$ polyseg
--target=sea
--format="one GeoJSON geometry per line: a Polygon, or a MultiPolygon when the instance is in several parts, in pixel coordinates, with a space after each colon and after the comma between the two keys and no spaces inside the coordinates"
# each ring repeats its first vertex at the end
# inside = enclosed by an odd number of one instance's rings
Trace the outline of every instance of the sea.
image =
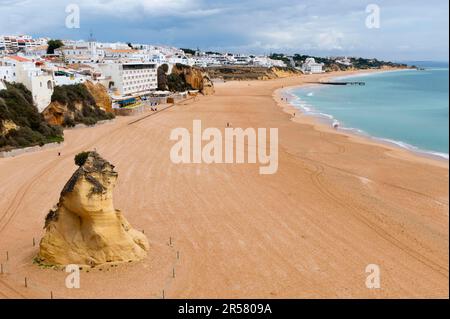
{"type": "Polygon", "coordinates": [[[449,67],[425,67],[421,70],[405,70],[363,74],[335,78],[331,81],[365,81],[365,86],[356,85],[352,86],[314,85],[289,89],[290,103],[308,115],[313,116],[332,125],[337,123],[340,130],[348,131],[406,148],[412,151],[448,159],[449,151],[449,67]]]}

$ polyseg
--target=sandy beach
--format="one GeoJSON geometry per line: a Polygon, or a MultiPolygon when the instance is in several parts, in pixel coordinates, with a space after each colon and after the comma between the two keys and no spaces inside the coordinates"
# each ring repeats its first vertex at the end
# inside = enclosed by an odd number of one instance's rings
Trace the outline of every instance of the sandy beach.
{"type": "MultiPolygon", "coordinates": [[[[408,151],[338,132],[305,116],[281,100],[282,89],[323,79],[323,74],[263,81],[236,81],[216,84],[216,95],[198,97],[137,122],[138,117],[118,117],[115,123],[91,128],[66,131],[64,145],[57,148],[0,160],[0,260],[5,273],[0,276],[0,298],[64,298],[162,298],[162,292],[168,298],[449,298],[449,163],[419,156],[408,151]],[[105,267],[82,273],[80,289],[66,289],[65,284],[66,272],[40,268],[31,262],[38,252],[38,243],[43,234],[44,217],[57,202],[62,188],[76,168],[73,159],[79,151],[95,149],[115,166],[120,176],[115,191],[115,207],[120,209],[135,228],[145,232],[152,248],[144,262],[112,268],[105,267]],[[234,127],[279,128],[279,169],[275,175],[260,175],[256,164],[172,164],[169,155],[174,142],[169,140],[171,130],[178,127],[191,129],[194,119],[201,119],[203,126],[224,129],[229,121],[234,127]],[[368,289],[365,284],[368,264],[379,264],[381,272],[381,289],[368,289]],[[28,287],[24,287],[25,276],[28,287]]],[[[342,72],[325,77],[348,74],[342,72]]]]}

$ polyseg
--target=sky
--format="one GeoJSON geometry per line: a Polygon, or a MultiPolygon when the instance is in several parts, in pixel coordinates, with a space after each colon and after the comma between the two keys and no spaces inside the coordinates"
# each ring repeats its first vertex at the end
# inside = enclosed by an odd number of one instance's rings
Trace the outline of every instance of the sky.
{"type": "Polygon", "coordinates": [[[130,0],[0,0],[0,34],[25,34],[64,39],[88,39],[91,31],[96,40],[106,42],[127,42],[155,44],[214,51],[255,54],[284,53],[291,54],[295,53],[325,56],[344,55],[399,61],[449,61],[449,5],[447,0],[275,0],[130,0]],[[66,27],[67,7],[72,3],[80,8],[80,28],[70,28],[66,27]],[[365,21],[372,12],[365,12],[370,3],[379,7],[379,28],[368,28],[365,21]]]}

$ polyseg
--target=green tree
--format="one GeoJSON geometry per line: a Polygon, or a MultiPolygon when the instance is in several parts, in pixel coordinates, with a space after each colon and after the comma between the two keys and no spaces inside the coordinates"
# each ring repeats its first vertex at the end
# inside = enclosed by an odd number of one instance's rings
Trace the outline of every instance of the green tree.
{"type": "Polygon", "coordinates": [[[167,64],[163,64],[158,68],[157,73],[158,86],[158,90],[164,91],[168,89],[168,79],[167,73],[169,69],[168,65],[167,64]]]}
{"type": "Polygon", "coordinates": [[[80,167],[84,165],[86,161],[90,154],[90,152],[82,152],[78,154],[77,154],[74,159],[75,164],[80,167]]]}
{"type": "Polygon", "coordinates": [[[63,46],[65,46],[64,45],[61,40],[50,40],[49,39],[48,44],[47,54],[54,54],[54,51],[59,48],[63,46]]]}

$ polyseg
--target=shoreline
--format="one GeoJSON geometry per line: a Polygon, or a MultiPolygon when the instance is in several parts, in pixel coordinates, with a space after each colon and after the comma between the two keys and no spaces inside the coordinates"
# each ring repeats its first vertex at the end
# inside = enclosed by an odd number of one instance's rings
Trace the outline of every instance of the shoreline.
{"type": "Polygon", "coordinates": [[[68,131],[59,156],[50,150],[0,161],[0,251],[9,251],[9,259],[5,275],[0,278],[0,289],[6,297],[33,298],[48,298],[51,291],[56,298],[160,298],[163,289],[167,298],[179,299],[200,298],[401,298],[448,297],[448,168],[441,164],[359,139],[318,129],[313,119],[301,115],[301,124],[293,122],[274,100],[274,90],[318,79],[314,75],[259,81],[227,82],[216,86],[216,94],[184,102],[150,116],[118,117],[114,124],[68,131]],[[142,262],[122,265],[109,271],[103,268],[82,273],[81,289],[68,290],[65,286],[66,273],[40,268],[31,262],[40,248],[31,243],[42,238],[46,215],[60,198],[61,190],[77,168],[73,159],[77,153],[94,149],[114,165],[119,175],[114,193],[114,204],[136,229],[144,231],[152,248],[142,262]],[[173,128],[191,128],[194,120],[201,120],[205,126],[225,130],[228,122],[234,127],[279,128],[278,172],[272,175],[259,175],[259,166],[251,163],[235,164],[174,164],[169,156],[175,142],[169,139],[173,128]],[[382,272],[382,289],[367,289],[365,268],[371,264],[379,265],[382,272]],[[30,284],[26,289],[22,283],[25,276],[30,284]]]}
{"type": "MultiPolygon", "coordinates": [[[[397,151],[406,152],[414,157],[435,162],[439,166],[449,167],[449,158],[445,156],[446,154],[438,152],[423,150],[402,141],[398,141],[387,138],[373,136],[367,133],[358,133],[359,128],[347,127],[336,130],[326,124],[324,119],[322,119],[318,116],[307,114],[301,109],[294,106],[288,101],[281,100],[281,98],[286,98],[286,95],[293,96],[289,91],[297,88],[304,88],[310,86],[316,86],[320,84],[316,83],[303,83],[301,84],[285,87],[275,90],[273,96],[275,100],[283,111],[291,115],[295,112],[295,118],[291,119],[295,122],[312,124],[308,119],[311,119],[315,128],[328,133],[343,135],[360,143],[365,143],[387,148],[392,151],[397,151]]],[[[328,74],[324,74],[317,79],[317,82],[328,81],[335,79],[339,79],[350,78],[360,76],[368,76],[379,73],[391,72],[412,71],[409,69],[388,69],[386,70],[367,70],[341,71],[337,72],[333,75],[328,74]]]]}

